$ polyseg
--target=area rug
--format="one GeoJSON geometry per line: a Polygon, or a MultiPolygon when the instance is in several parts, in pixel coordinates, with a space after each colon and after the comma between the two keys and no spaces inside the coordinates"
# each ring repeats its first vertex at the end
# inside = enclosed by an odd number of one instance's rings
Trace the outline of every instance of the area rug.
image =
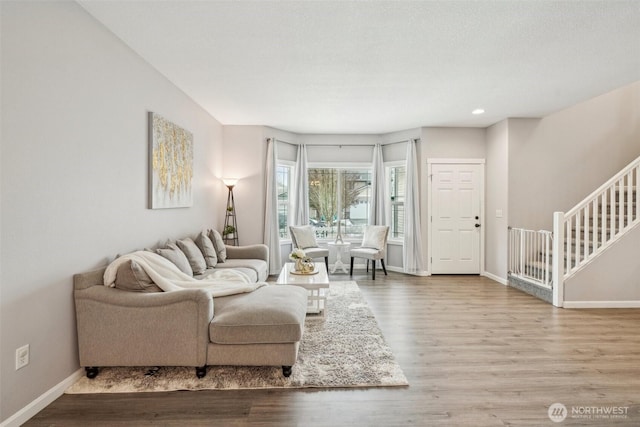
{"type": "Polygon", "coordinates": [[[281,367],[208,367],[206,377],[197,379],[194,367],[122,367],[102,368],[95,380],[83,377],[66,390],[68,394],[150,392],[186,390],[282,388],[407,386],[408,382],[385,340],[373,315],[356,282],[331,282],[327,303],[327,316],[323,319],[308,316],[299,352],[298,359],[289,378],[283,377],[281,367]]]}

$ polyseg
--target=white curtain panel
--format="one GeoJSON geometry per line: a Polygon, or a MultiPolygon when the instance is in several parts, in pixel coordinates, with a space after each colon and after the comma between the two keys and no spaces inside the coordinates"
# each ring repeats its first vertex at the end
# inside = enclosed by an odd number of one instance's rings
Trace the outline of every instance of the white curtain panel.
{"type": "Polygon", "coordinates": [[[307,155],[306,145],[302,144],[298,146],[297,158],[295,168],[294,191],[294,204],[293,221],[291,225],[304,225],[308,224],[309,220],[308,193],[308,178],[307,155]]]}
{"type": "Polygon", "coordinates": [[[407,145],[406,166],[405,205],[404,207],[405,217],[404,242],[403,249],[404,272],[411,274],[418,274],[423,272],[422,242],[421,237],[419,196],[417,158],[415,143],[413,140],[409,140],[407,145]]]}
{"type": "Polygon", "coordinates": [[[383,158],[382,147],[380,144],[376,144],[373,151],[372,177],[371,184],[371,199],[369,209],[369,225],[386,225],[386,211],[385,204],[387,200],[386,195],[386,184],[384,163],[383,158]]]}
{"type": "Polygon", "coordinates": [[[278,274],[282,266],[279,233],[277,194],[277,179],[276,175],[277,165],[277,145],[274,138],[267,139],[267,155],[265,173],[265,179],[266,185],[265,192],[266,196],[265,205],[264,242],[269,247],[269,274],[278,274]]]}

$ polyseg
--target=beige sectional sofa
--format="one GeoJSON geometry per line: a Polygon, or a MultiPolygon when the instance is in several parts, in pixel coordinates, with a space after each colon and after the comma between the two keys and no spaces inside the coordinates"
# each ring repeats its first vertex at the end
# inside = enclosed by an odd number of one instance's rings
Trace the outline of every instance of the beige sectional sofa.
{"type": "MultiPolygon", "coordinates": [[[[128,263],[118,268],[119,281],[129,277],[135,286],[129,288],[121,286],[109,287],[104,285],[105,267],[73,276],[80,365],[84,367],[89,378],[94,378],[103,366],[194,366],[199,377],[206,375],[206,365],[231,365],[282,366],[284,376],[289,376],[297,358],[299,344],[302,337],[307,306],[307,292],[298,286],[266,285],[251,292],[211,298],[211,293],[203,289],[186,289],[164,292],[144,278],[134,265],[128,263]]],[[[213,270],[228,268],[238,269],[256,281],[264,281],[268,274],[268,249],[264,244],[240,247],[225,246],[226,259],[212,267],[208,264],[204,272],[200,272],[193,277],[204,277],[213,270]]]]}

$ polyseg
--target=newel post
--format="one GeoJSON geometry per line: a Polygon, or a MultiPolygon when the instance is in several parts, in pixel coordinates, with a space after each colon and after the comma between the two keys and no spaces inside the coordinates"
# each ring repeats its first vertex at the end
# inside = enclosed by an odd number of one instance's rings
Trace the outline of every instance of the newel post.
{"type": "Polygon", "coordinates": [[[553,221],[553,242],[552,251],[553,255],[552,260],[553,299],[553,305],[557,307],[562,307],[564,299],[564,269],[565,265],[564,261],[565,255],[565,241],[564,218],[564,212],[554,212],[553,221]]]}

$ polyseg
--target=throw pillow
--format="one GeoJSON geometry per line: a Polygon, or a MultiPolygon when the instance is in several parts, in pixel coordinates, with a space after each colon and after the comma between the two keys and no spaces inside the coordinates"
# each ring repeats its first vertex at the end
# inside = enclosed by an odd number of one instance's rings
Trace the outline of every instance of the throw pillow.
{"type": "Polygon", "coordinates": [[[196,238],[195,242],[201,251],[204,257],[206,264],[208,268],[212,268],[216,266],[218,261],[216,251],[212,241],[211,240],[204,231],[200,232],[196,238]]]}
{"type": "Polygon", "coordinates": [[[384,249],[385,244],[389,226],[367,226],[364,234],[363,241],[361,247],[364,248],[372,248],[380,250],[384,249]]]}
{"type": "Polygon", "coordinates": [[[291,231],[293,234],[298,248],[305,249],[307,248],[318,247],[318,245],[315,237],[315,233],[311,225],[305,226],[292,226],[291,231]]]}
{"type": "Polygon", "coordinates": [[[227,257],[226,248],[224,241],[220,233],[216,230],[212,229],[213,230],[209,230],[209,237],[213,244],[215,248],[218,260],[219,263],[224,263],[227,257]]]}
{"type": "Polygon", "coordinates": [[[158,254],[166,258],[174,264],[183,272],[188,275],[193,276],[193,272],[190,265],[188,260],[184,253],[173,243],[169,243],[165,248],[161,248],[156,250],[158,254]]]}
{"type": "Polygon", "coordinates": [[[115,287],[122,290],[136,292],[162,292],[162,289],[157,286],[138,263],[132,260],[130,260],[119,266],[116,272],[115,287]]]}
{"type": "Polygon", "coordinates": [[[205,271],[207,267],[205,259],[201,251],[195,243],[191,238],[186,238],[176,241],[176,244],[185,255],[186,256],[192,270],[193,274],[201,274],[205,271]]]}

